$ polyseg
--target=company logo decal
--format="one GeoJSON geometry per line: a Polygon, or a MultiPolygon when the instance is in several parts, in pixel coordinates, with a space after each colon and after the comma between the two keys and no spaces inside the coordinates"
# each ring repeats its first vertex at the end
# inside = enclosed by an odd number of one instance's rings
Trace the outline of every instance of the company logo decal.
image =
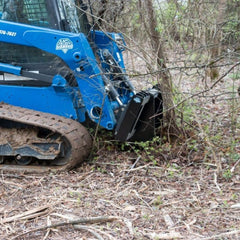
{"type": "Polygon", "coordinates": [[[60,39],[59,39],[56,45],[56,50],[61,50],[66,54],[68,50],[73,49],[73,43],[70,39],[66,38],[62,38],[60,39]]]}

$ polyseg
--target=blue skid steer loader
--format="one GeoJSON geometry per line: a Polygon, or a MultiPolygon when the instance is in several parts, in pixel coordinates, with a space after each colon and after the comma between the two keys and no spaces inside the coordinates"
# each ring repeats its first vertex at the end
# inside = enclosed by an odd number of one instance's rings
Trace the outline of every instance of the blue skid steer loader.
{"type": "Polygon", "coordinates": [[[87,157],[91,150],[92,142],[90,135],[85,127],[87,122],[91,122],[113,132],[116,140],[123,141],[145,141],[151,139],[155,133],[155,129],[159,126],[163,105],[160,91],[157,87],[136,93],[126,73],[122,55],[125,47],[125,43],[122,35],[118,33],[107,33],[95,30],[88,20],[87,10],[89,6],[82,0],[2,0],[0,4],[0,169],[7,170],[34,172],[68,170],[80,163],[87,157]]]}

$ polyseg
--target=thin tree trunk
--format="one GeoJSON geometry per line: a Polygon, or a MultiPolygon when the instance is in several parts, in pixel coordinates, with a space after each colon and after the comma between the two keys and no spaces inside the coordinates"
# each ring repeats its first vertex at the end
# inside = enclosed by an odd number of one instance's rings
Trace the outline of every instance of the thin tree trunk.
{"type": "MultiPolygon", "coordinates": [[[[211,56],[210,62],[210,66],[212,62],[214,64],[216,60],[219,56],[221,53],[222,48],[221,39],[222,35],[221,37],[222,32],[221,27],[220,28],[222,22],[224,21],[226,8],[226,1],[224,0],[219,0],[218,7],[218,14],[216,20],[216,27],[214,33],[212,34],[213,42],[213,46],[210,50],[210,58],[211,56]]],[[[210,76],[211,80],[213,80],[219,77],[219,72],[218,68],[214,67],[211,67],[210,70],[210,76]]]]}
{"type": "Polygon", "coordinates": [[[157,27],[157,20],[152,0],[139,0],[139,4],[141,8],[140,11],[146,8],[147,16],[147,21],[144,21],[146,30],[150,38],[151,43],[153,52],[155,52],[157,57],[157,64],[159,68],[160,88],[162,92],[163,98],[163,103],[166,111],[164,115],[166,121],[168,126],[168,130],[172,133],[178,131],[176,121],[174,105],[173,98],[173,93],[171,76],[167,68],[166,64],[164,48],[164,45],[161,39],[160,33],[156,31],[157,27]]]}

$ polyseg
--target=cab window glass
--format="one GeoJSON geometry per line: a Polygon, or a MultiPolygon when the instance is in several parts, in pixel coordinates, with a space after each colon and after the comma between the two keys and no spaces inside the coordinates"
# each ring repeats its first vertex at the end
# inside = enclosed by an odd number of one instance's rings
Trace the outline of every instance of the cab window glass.
{"type": "Polygon", "coordinates": [[[48,27],[49,23],[49,21],[45,3],[45,0],[3,0],[5,1],[1,1],[0,10],[0,15],[1,19],[20,23],[24,23],[33,25],[42,26],[48,27]]]}

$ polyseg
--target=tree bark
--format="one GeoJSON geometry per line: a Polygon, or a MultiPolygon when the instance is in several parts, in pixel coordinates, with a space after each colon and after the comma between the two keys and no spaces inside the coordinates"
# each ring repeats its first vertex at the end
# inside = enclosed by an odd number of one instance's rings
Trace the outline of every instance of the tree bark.
{"type": "MultiPolygon", "coordinates": [[[[157,63],[159,70],[160,83],[159,83],[163,98],[163,102],[165,110],[164,119],[167,124],[170,133],[175,133],[179,132],[176,122],[175,112],[173,98],[173,94],[172,81],[170,73],[166,65],[165,55],[164,48],[164,44],[161,39],[160,33],[156,31],[157,27],[157,20],[154,7],[152,0],[139,0],[140,11],[143,11],[144,7],[146,10],[146,16],[141,16],[144,17],[148,16],[146,21],[145,19],[145,29],[149,36],[151,43],[153,52],[156,53],[157,59],[157,63]]],[[[144,13],[139,13],[142,14],[144,13]]]]}
{"type": "Polygon", "coordinates": [[[218,13],[216,19],[215,30],[212,34],[212,37],[213,47],[211,47],[210,52],[210,76],[211,80],[213,80],[219,77],[219,72],[218,68],[214,67],[211,67],[211,63],[213,63],[214,64],[216,60],[219,56],[221,54],[222,46],[221,40],[222,36],[222,31],[221,26],[224,21],[225,17],[225,13],[227,6],[227,1],[223,0],[219,0],[218,5],[218,13]]]}

